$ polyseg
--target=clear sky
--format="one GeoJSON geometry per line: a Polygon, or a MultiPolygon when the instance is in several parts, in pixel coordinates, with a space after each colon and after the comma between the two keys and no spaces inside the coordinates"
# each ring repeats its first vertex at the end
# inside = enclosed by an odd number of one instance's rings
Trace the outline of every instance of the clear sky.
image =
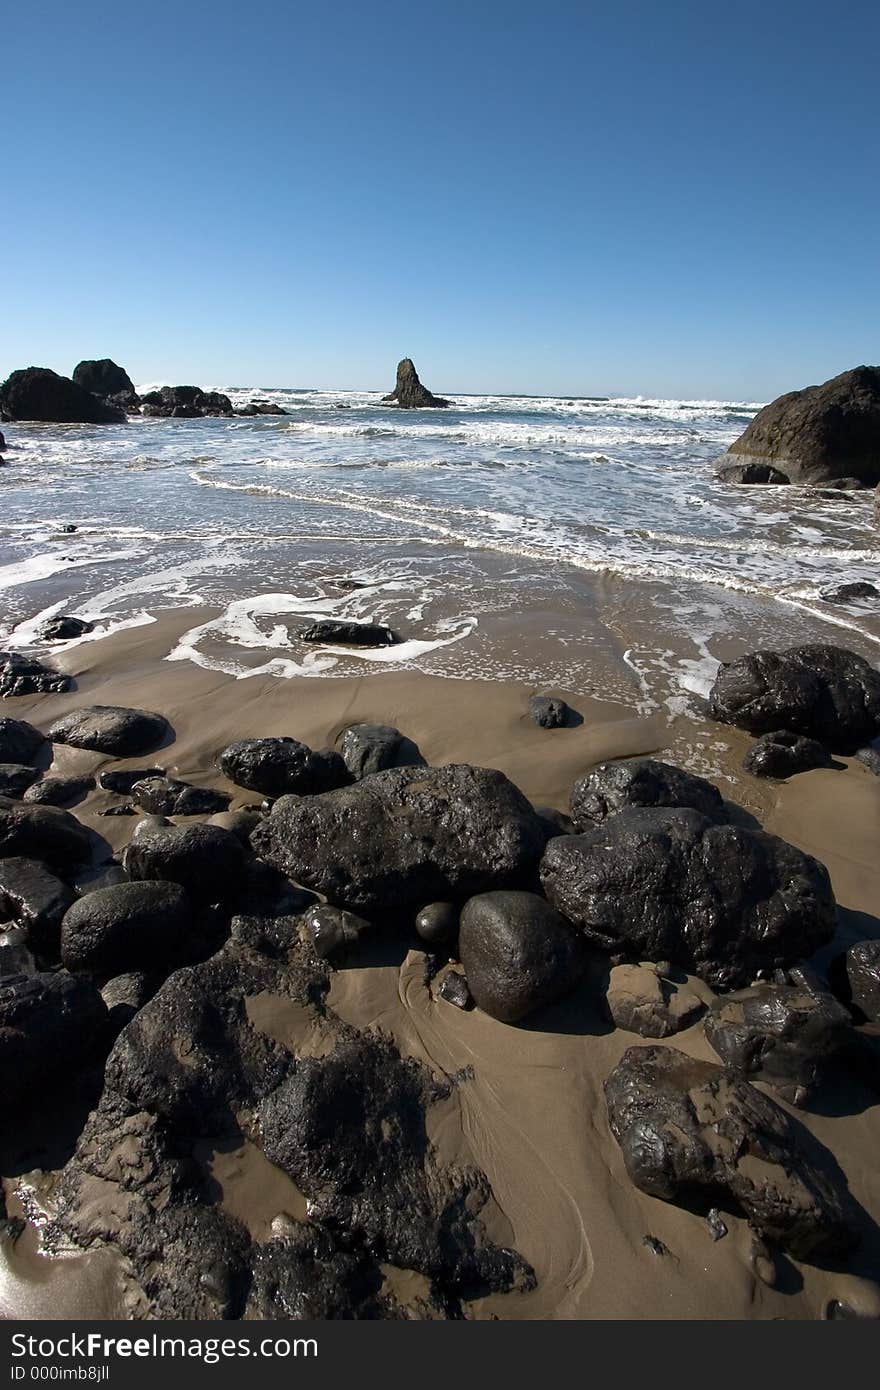
{"type": "Polygon", "coordinates": [[[119,5],[34,0],[7,8],[2,26],[3,196],[0,217],[0,374],[31,363],[69,373],[81,357],[113,356],[138,381],[391,388],[397,358],[408,353],[433,390],[765,398],[880,356],[880,4],[781,0],[683,3],[640,0],[404,0],[309,0],[119,5]]]}

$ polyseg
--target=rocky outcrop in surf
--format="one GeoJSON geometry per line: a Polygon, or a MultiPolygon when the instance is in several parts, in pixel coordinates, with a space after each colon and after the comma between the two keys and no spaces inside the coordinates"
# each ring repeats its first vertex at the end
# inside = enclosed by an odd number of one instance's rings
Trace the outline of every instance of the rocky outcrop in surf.
{"type": "Polygon", "coordinates": [[[0,387],[0,419],[7,421],[27,421],[61,423],[122,423],[125,419],[124,412],[100,399],[69,378],[61,376],[49,369],[32,366],[12,373],[0,387]]]}
{"type": "Polygon", "coordinates": [[[397,369],[395,390],[382,398],[384,404],[393,404],[401,408],[413,409],[420,408],[442,408],[450,406],[450,401],[433,395],[421,382],[412,360],[407,358],[400,360],[397,369]]]}
{"type": "Polygon", "coordinates": [[[134,385],[126,371],[110,359],[82,360],[74,370],[72,379],[79,386],[114,407],[127,411],[139,411],[140,403],[134,385]]]}
{"type": "Polygon", "coordinates": [[[235,413],[229,397],[222,392],[206,391],[199,387],[184,385],[180,386],[166,386],[146,394],[140,398],[141,411],[145,416],[165,418],[200,418],[214,416],[231,416],[235,413]]]}

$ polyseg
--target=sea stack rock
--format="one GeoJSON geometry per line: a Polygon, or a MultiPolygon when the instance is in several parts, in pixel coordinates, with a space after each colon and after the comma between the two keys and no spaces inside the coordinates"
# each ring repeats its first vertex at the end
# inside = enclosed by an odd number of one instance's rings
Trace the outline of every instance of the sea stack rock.
{"type": "Polygon", "coordinates": [[[72,379],[77,385],[108,403],[121,409],[139,410],[139,400],[134,385],[126,371],[110,359],[82,360],[74,370],[72,379]]]}
{"type": "Polygon", "coordinates": [[[406,357],[400,361],[397,368],[396,384],[393,392],[383,397],[383,403],[394,404],[401,408],[441,408],[449,406],[450,402],[446,399],[434,396],[421,382],[412,360],[406,357]]]}
{"type": "MultiPolygon", "coordinates": [[[[724,465],[738,464],[773,466],[773,471],[783,473],[791,482],[856,487],[880,484],[880,367],[861,365],[821,384],[784,394],[762,409],[720,462],[724,465]]],[[[722,467],[721,476],[733,481],[778,481],[778,478],[736,477],[722,467]]]]}
{"type": "Polygon", "coordinates": [[[123,411],[105,403],[70,379],[59,375],[47,368],[30,367],[13,372],[0,387],[0,419],[14,421],[34,421],[58,423],[118,423],[126,420],[123,411]]]}

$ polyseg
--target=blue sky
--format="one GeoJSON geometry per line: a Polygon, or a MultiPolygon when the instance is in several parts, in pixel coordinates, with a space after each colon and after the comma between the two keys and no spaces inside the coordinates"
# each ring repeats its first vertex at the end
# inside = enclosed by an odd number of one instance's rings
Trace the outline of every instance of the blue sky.
{"type": "Polygon", "coordinates": [[[138,381],[391,388],[396,360],[408,353],[434,390],[670,395],[762,399],[880,356],[880,184],[877,149],[880,6],[870,3],[599,3],[460,2],[299,3],[103,5],[36,2],[9,8],[3,22],[3,179],[0,374],[31,363],[69,372],[80,357],[112,356],[138,381]]]}

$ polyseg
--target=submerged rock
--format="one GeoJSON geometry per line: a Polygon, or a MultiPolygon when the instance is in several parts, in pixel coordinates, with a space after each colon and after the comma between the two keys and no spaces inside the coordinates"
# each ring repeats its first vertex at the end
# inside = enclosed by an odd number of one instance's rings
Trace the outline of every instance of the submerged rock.
{"type": "Polygon", "coordinates": [[[833,767],[834,760],[821,743],[788,730],[766,733],[748,750],[743,759],[743,769],[754,776],[781,779],[814,769],[833,767]]]}
{"type": "Polygon", "coordinates": [[[378,647],[399,644],[401,640],[399,636],[384,625],[328,619],[318,621],[298,633],[300,639],[309,642],[371,647],[378,647]]]}
{"type": "Polygon", "coordinates": [[[836,752],[850,752],[880,732],[880,675],[862,656],[833,645],[811,644],[779,652],[763,648],[720,667],[709,696],[711,718],[760,734],[782,729],[814,739],[836,752]]]}
{"type": "Polygon", "coordinates": [[[618,813],[599,827],[582,835],[556,837],[548,843],[539,869],[547,898],[599,948],[641,961],[671,961],[719,989],[749,984],[759,971],[777,968],[809,955],[832,939],[836,926],[836,908],[827,870],[814,859],[780,839],[757,830],[714,824],[694,810],[631,808],[618,813]]]}
{"type": "Polygon", "coordinates": [[[612,968],[606,998],[609,1015],[615,1026],[645,1037],[664,1038],[690,1026],[705,1009],[705,1005],[696,993],[686,985],[679,985],[663,977],[655,965],[647,964],[622,964],[612,968]]]}
{"type": "Polygon", "coordinates": [[[13,372],[0,387],[0,419],[65,423],[114,423],[125,422],[124,412],[108,405],[71,380],[45,368],[30,367],[13,372]]]}
{"type": "Polygon", "coordinates": [[[501,1022],[516,1022],[543,1005],[549,1004],[574,989],[582,976],[585,958],[582,942],[574,928],[545,899],[533,893],[518,891],[496,891],[472,897],[465,903],[460,918],[458,951],[471,994],[480,1009],[501,1022]]]}
{"type": "Polygon", "coordinates": [[[346,785],[350,779],[341,755],[330,749],[316,751],[292,738],[263,738],[241,740],[226,747],[219,756],[219,766],[224,775],[235,784],[270,797],[289,795],[308,795],[328,791],[346,785]]]}
{"type": "Polygon", "coordinates": [[[17,652],[0,651],[0,696],[6,697],[42,693],[63,693],[72,688],[73,680],[70,675],[53,669],[32,658],[17,652]]]}
{"type": "Polygon", "coordinates": [[[138,756],[153,750],[165,741],[170,731],[170,726],[162,715],[140,709],[95,705],[73,710],[54,723],[46,736],[54,742],[122,758],[138,756]]]}
{"type": "Polygon", "coordinates": [[[450,402],[446,399],[434,396],[421,382],[411,359],[405,358],[400,361],[397,368],[395,390],[382,398],[382,403],[396,405],[400,408],[440,408],[449,406],[450,402]]]}
{"type": "Polygon", "coordinates": [[[54,1087],[75,1074],[95,1041],[106,1017],[106,1008],[96,987],[86,977],[74,977],[63,970],[0,980],[0,1090],[8,1101],[25,1097],[49,1086],[54,1087]]]}
{"type": "Polygon", "coordinates": [[[187,935],[192,923],[190,906],[185,891],[177,883],[132,881],[95,890],[73,904],[66,913],[61,926],[61,956],[63,964],[71,971],[85,971],[104,976],[134,970],[146,970],[157,974],[186,958],[188,944],[187,935]]]}
{"type": "Polygon", "coordinates": [[[670,1047],[633,1047],[627,1050],[604,1084],[611,1131],[620,1146],[629,1177],[641,1191],[665,1201],[683,1201],[696,1192],[709,1201],[738,1206],[761,1235],[778,1242],[797,1259],[844,1253],[857,1243],[850,1200],[842,1177],[825,1149],[787,1115],[783,1109],[729,1069],[693,1059],[670,1047]]]}
{"type": "Polygon", "coordinates": [[[54,869],[66,870],[91,858],[89,832],[74,816],[59,808],[20,802],[0,796],[0,857],[24,857],[44,861],[54,869]]]}
{"type": "Polygon", "coordinates": [[[348,727],[342,736],[341,755],[350,774],[356,780],[376,772],[396,767],[418,765],[424,765],[425,761],[415,743],[392,726],[364,723],[348,727]]]}
{"type": "Polygon", "coordinates": [[[728,817],[721,794],[713,784],[676,766],[651,758],[640,758],[601,764],[574,784],[570,797],[571,819],[577,831],[589,830],[623,809],[630,807],[689,807],[717,822],[726,822],[728,817]]]}
{"type": "Polygon", "coordinates": [[[134,802],[148,813],[167,816],[212,815],[227,809],[231,799],[229,795],[210,788],[198,787],[179,780],[162,776],[146,778],[135,782],[131,787],[130,794],[134,802]]]}
{"type": "Polygon", "coordinates": [[[44,735],[27,722],[9,718],[0,718],[0,762],[26,764],[32,763],[34,756],[46,741],[44,735]]]}
{"type": "Polygon", "coordinates": [[[867,581],[854,581],[830,587],[820,591],[820,598],[827,602],[834,603],[847,603],[858,600],[880,598],[880,590],[873,584],[867,581]]]}
{"type": "Polygon", "coordinates": [[[457,900],[483,891],[522,884],[535,867],[546,839],[542,825],[524,796],[499,772],[461,764],[437,768],[406,767],[378,772],[349,787],[316,796],[280,801],[251,838],[256,852],[297,881],[325,895],[331,902],[357,910],[374,908],[415,909],[434,900],[457,900]]]}

